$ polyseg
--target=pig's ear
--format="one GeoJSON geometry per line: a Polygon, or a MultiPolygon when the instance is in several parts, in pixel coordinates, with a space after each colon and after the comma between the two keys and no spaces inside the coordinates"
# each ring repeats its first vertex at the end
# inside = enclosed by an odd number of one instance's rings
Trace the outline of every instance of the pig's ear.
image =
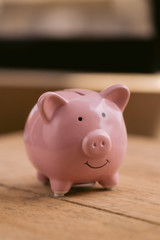
{"type": "Polygon", "coordinates": [[[68,101],[59,95],[53,92],[47,92],[40,96],[39,100],[38,98],[38,103],[37,103],[39,111],[41,115],[44,120],[44,121],[48,123],[52,118],[53,115],[57,108],[61,107],[63,105],[68,103],[68,101]]]}
{"type": "Polygon", "coordinates": [[[115,84],[117,85],[114,85],[100,92],[100,94],[102,97],[107,99],[115,103],[119,108],[122,112],[123,112],[129,100],[130,94],[130,92],[127,86],[119,84],[115,84]]]}

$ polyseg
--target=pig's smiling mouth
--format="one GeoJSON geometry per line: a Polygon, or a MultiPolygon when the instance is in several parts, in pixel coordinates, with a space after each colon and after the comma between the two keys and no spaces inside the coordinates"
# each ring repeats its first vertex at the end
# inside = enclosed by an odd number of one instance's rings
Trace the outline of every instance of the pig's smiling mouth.
{"type": "Polygon", "coordinates": [[[85,164],[89,167],[94,169],[98,169],[103,167],[109,163],[111,162],[108,160],[106,160],[106,161],[103,165],[96,167],[91,166],[88,162],[88,160],[85,164]]]}

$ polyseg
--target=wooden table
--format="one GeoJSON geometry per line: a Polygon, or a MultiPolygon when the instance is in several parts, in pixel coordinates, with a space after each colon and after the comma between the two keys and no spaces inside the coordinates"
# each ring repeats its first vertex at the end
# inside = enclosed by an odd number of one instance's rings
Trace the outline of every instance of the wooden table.
{"type": "Polygon", "coordinates": [[[97,184],[94,188],[86,189],[79,188],[73,189],[63,198],[54,198],[53,194],[49,186],[44,186],[40,185],[35,176],[35,170],[27,158],[23,143],[22,133],[12,133],[14,134],[2,135],[0,138],[0,239],[6,240],[15,239],[25,239],[29,240],[36,239],[70,239],[68,240],[77,239],[106,239],[110,240],[117,239],[137,239],[144,240],[160,239],[160,145],[160,141],[148,138],[133,136],[129,137],[128,149],[126,158],[120,170],[120,184],[112,191],[105,191],[97,184]]]}

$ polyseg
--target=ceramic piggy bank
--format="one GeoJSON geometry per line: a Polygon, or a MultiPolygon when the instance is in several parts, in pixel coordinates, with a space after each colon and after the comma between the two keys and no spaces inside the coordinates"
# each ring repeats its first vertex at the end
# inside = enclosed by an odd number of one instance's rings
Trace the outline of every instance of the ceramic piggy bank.
{"type": "Polygon", "coordinates": [[[37,103],[33,108],[27,120],[24,133],[24,139],[29,158],[37,170],[37,174],[39,181],[44,182],[49,181],[55,196],[61,196],[68,192],[73,185],[99,182],[104,188],[111,188],[119,183],[117,171],[121,164],[126,151],[127,141],[126,129],[123,117],[123,112],[129,100],[129,90],[126,86],[117,84],[110,87],[98,93],[90,90],[80,89],[69,89],[61,91],[47,92],[40,96],[37,103]]]}

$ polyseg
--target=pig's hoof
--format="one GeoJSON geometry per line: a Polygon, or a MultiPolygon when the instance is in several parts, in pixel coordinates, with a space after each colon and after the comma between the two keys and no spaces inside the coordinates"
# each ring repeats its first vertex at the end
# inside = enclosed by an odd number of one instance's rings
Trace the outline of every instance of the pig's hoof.
{"type": "Polygon", "coordinates": [[[65,193],[61,192],[54,192],[54,197],[64,197],[65,193]]]}
{"type": "Polygon", "coordinates": [[[54,193],[55,198],[56,197],[61,197],[65,195],[63,194],[66,194],[70,189],[72,185],[70,182],[64,181],[66,182],[57,180],[50,179],[51,188],[54,193]]]}

